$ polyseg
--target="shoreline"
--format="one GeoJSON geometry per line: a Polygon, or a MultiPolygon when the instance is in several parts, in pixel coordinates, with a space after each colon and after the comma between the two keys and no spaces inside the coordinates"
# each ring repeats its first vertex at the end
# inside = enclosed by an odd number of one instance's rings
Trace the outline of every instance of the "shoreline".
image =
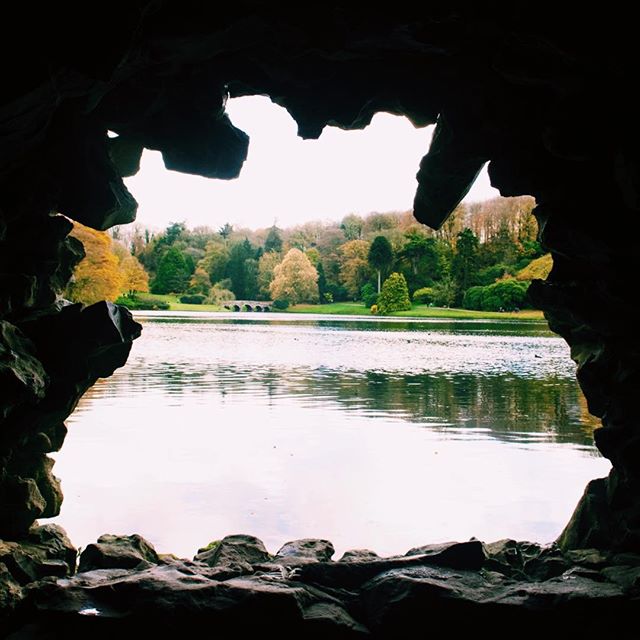
{"type": "MultiPolygon", "coordinates": [[[[274,313],[294,315],[353,316],[360,316],[373,319],[380,318],[395,318],[485,320],[516,320],[526,322],[546,322],[541,311],[528,309],[516,312],[505,312],[477,311],[454,308],[432,307],[425,305],[414,305],[411,310],[394,312],[382,315],[374,315],[369,313],[367,308],[361,302],[340,302],[324,304],[301,304],[282,310],[274,310],[267,313],[274,313]]],[[[218,313],[252,315],[260,316],[262,312],[236,312],[214,305],[206,305],[185,304],[178,302],[176,296],[166,295],[152,296],[169,304],[168,311],[175,312],[218,313]]],[[[152,309],[141,309],[133,311],[155,311],[152,309]]]]}

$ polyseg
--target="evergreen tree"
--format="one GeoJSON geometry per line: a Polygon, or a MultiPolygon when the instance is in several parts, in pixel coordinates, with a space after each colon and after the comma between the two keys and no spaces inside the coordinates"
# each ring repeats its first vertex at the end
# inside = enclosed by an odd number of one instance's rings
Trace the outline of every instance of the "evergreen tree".
{"type": "Polygon", "coordinates": [[[244,298],[252,300],[258,298],[259,289],[258,282],[259,269],[258,268],[258,261],[253,258],[247,258],[244,263],[245,280],[244,287],[245,285],[244,298]]]}
{"type": "Polygon", "coordinates": [[[425,235],[423,232],[413,230],[405,234],[406,241],[399,252],[400,263],[410,291],[414,291],[419,288],[427,286],[432,286],[434,282],[444,277],[448,271],[448,262],[447,255],[451,248],[446,241],[425,235]]]}
{"type": "Polygon", "coordinates": [[[318,275],[318,283],[319,300],[321,304],[326,301],[325,295],[328,291],[327,286],[327,282],[324,269],[322,262],[318,262],[316,268],[318,275]]]}
{"type": "Polygon", "coordinates": [[[366,283],[361,290],[361,298],[363,302],[365,307],[370,309],[374,304],[377,304],[379,293],[377,293],[375,287],[370,283],[366,283]]]}
{"type": "Polygon", "coordinates": [[[233,230],[233,226],[228,223],[226,223],[219,229],[218,233],[226,243],[229,239],[233,230]]]}
{"type": "Polygon", "coordinates": [[[264,247],[264,252],[281,252],[283,244],[281,235],[279,230],[275,224],[269,229],[265,242],[264,247]]]}
{"type": "Polygon", "coordinates": [[[378,299],[378,312],[383,314],[395,311],[410,310],[411,306],[407,284],[403,275],[399,273],[393,272],[385,281],[378,299]]]}
{"type": "Polygon", "coordinates": [[[211,283],[215,283],[220,281],[226,277],[226,273],[229,256],[229,251],[226,245],[221,240],[212,240],[206,245],[205,254],[198,264],[198,265],[206,270],[209,275],[211,283]]]}
{"type": "Polygon", "coordinates": [[[482,257],[484,262],[489,265],[500,264],[510,265],[515,263],[518,259],[520,246],[514,238],[507,224],[503,222],[500,226],[496,234],[487,242],[482,246],[482,257]]]}
{"type": "Polygon", "coordinates": [[[188,254],[183,254],[189,278],[190,277],[191,277],[195,271],[196,267],[196,264],[193,258],[193,256],[187,253],[188,254]]]}
{"type": "Polygon", "coordinates": [[[457,285],[457,289],[456,302],[461,302],[465,291],[476,283],[478,271],[478,239],[471,229],[467,228],[457,234],[456,248],[451,267],[451,274],[457,285]]]}
{"type": "Polygon", "coordinates": [[[184,222],[179,223],[171,223],[167,228],[164,233],[163,242],[168,245],[172,245],[184,234],[186,230],[186,226],[184,222]]]}
{"type": "Polygon", "coordinates": [[[187,287],[189,279],[189,272],[187,264],[183,255],[176,247],[171,247],[163,256],[158,267],[157,275],[152,285],[152,293],[160,294],[175,293],[181,293],[185,291],[187,287]]]}
{"type": "Polygon", "coordinates": [[[249,260],[255,260],[255,249],[246,237],[243,242],[235,242],[230,249],[225,276],[231,280],[231,288],[237,299],[251,299],[251,292],[255,295],[257,291],[257,267],[255,273],[248,273],[248,269],[252,269],[247,262],[249,260]]]}
{"type": "Polygon", "coordinates": [[[381,272],[389,267],[393,260],[393,252],[391,244],[386,237],[380,235],[375,237],[369,249],[368,256],[368,261],[371,266],[377,270],[377,288],[379,294],[381,290],[381,272]]]}

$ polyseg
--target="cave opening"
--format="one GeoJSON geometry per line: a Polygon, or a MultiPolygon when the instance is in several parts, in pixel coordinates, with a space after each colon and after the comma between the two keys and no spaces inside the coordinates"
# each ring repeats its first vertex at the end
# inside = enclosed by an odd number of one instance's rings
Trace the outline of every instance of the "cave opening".
{"type": "Polygon", "coordinates": [[[224,8],[166,0],[110,8],[78,29],[77,9],[58,5],[15,17],[25,47],[3,49],[4,85],[0,115],[0,420],[0,599],[3,626],[38,637],[106,636],[114,631],[127,638],[171,624],[180,632],[197,632],[207,621],[224,633],[260,632],[266,620],[277,620],[283,637],[409,637],[447,627],[452,619],[505,623],[495,634],[510,636],[515,622],[546,632],[550,623],[569,622],[578,634],[593,638],[635,620],[640,574],[640,464],[637,410],[640,352],[633,302],[639,229],[639,126],[631,97],[638,70],[633,20],[622,11],[587,12],[554,6],[553,21],[544,6],[482,7],[369,7],[366,16],[355,6],[332,2],[314,16],[249,1],[224,8]],[[568,342],[590,413],[603,422],[594,434],[597,448],[613,464],[609,476],[590,482],[557,546],[550,548],[514,541],[428,545],[400,558],[378,559],[362,550],[338,562],[328,561],[328,547],[319,539],[286,546],[274,558],[256,539],[234,537],[205,549],[197,562],[157,555],[143,539],[107,536],[85,552],[80,574],[72,576],[76,552],[60,528],[33,524],[58,512],[63,498],[47,454],[61,448],[66,432],[64,421],[86,390],[124,364],[140,328],[124,310],[101,302],[84,309],[63,304],[61,295],[82,252],[62,214],[98,230],[132,221],[137,206],[122,179],[137,172],[143,147],[160,151],[168,168],[209,177],[234,178],[246,157],[248,137],[230,122],[223,108],[228,95],[269,95],[295,118],[301,137],[316,138],[327,124],[359,130],[379,111],[405,115],[416,125],[438,124],[429,149],[420,164],[413,210],[419,221],[440,228],[487,161],[492,182],[505,196],[533,195],[542,242],[555,261],[549,277],[532,285],[531,292],[555,332],[568,342]],[[608,115],[608,127],[594,128],[608,115]]]}
{"type": "MultiPolygon", "coordinates": [[[[351,548],[366,547],[389,557],[431,541],[514,538],[549,543],[558,538],[587,480],[609,471],[591,443],[592,423],[574,379],[567,348],[540,325],[514,319],[506,322],[413,319],[328,317],[298,323],[293,315],[238,321],[191,313],[133,312],[145,328],[124,368],[89,391],[67,423],[71,428],[62,451],[54,456],[66,498],[57,521],[83,549],[105,532],[139,533],[160,551],[191,558],[207,541],[238,533],[257,535],[273,551],[288,540],[315,537],[331,539],[338,557],[351,548]],[[343,358],[307,356],[329,350],[345,353],[343,358]],[[286,359],[274,353],[273,346],[292,355],[286,359]]],[[[259,247],[273,219],[283,231],[285,245],[315,252],[327,267],[350,238],[342,220],[377,211],[358,236],[363,243],[385,232],[399,248],[411,232],[425,233],[408,213],[381,213],[409,208],[416,185],[411,174],[431,136],[431,129],[418,129],[399,117],[380,113],[363,132],[344,132],[329,126],[317,142],[299,140],[294,120],[265,97],[232,99],[226,104],[232,123],[248,133],[252,142],[241,175],[234,181],[215,181],[165,171],[159,154],[144,155],[139,173],[125,181],[139,205],[136,228],[116,227],[119,240],[166,233],[178,222],[200,231],[232,228],[227,247],[247,239],[259,247]]],[[[471,224],[484,241],[500,225],[492,217],[516,223],[507,201],[479,204],[496,195],[484,170],[464,202],[478,203],[456,213],[460,219],[445,236],[451,238],[471,224]]],[[[253,312],[252,304],[227,304],[233,312],[253,312]]],[[[185,242],[196,261],[204,257],[185,242]]]]}

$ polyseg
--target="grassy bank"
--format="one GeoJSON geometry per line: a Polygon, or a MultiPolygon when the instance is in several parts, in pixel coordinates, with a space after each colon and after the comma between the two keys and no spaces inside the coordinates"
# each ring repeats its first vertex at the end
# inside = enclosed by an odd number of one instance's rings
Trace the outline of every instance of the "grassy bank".
{"type": "MultiPolygon", "coordinates": [[[[411,310],[391,313],[390,316],[399,317],[468,319],[508,319],[531,320],[544,320],[542,312],[533,310],[525,310],[517,312],[491,312],[433,307],[426,305],[414,305],[411,310]]],[[[370,315],[369,311],[361,302],[338,302],[324,305],[301,304],[288,308],[284,313],[305,314],[352,315],[370,315]]],[[[139,294],[138,298],[152,304],[155,301],[167,303],[170,311],[219,312],[229,311],[219,306],[206,304],[184,304],[179,302],[178,296],[170,294],[164,295],[139,294]]]]}
{"type": "Polygon", "coordinates": [[[136,299],[144,303],[148,309],[153,309],[154,304],[158,302],[168,304],[171,311],[189,311],[214,312],[227,311],[218,305],[202,304],[186,304],[179,302],[179,296],[174,294],[168,294],[164,295],[158,294],[151,294],[139,293],[136,299]]]}
{"type": "MultiPolygon", "coordinates": [[[[390,316],[399,317],[411,317],[465,319],[508,319],[531,320],[544,320],[542,311],[532,310],[525,310],[517,312],[491,312],[433,307],[426,305],[414,305],[411,310],[391,313],[390,316]]],[[[309,313],[339,315],[370,315],[368,310],[362,303],[354,302],[342,302],[320,305],[300,304],[285,311],[289,313],[309,313]]]]}

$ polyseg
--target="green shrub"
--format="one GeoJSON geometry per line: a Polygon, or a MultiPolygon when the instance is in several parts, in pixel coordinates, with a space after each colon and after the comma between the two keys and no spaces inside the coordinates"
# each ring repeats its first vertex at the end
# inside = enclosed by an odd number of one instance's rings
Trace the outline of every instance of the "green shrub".
{"type": "Polygon", "coordinates": [[[331,294],[333,302],[338,302],[350,300],[350,296],[348,290],[344,286],[336,284],[330,284],[327,288],[327,292],[331,294]]]}
{"type": "Polygon", "coordinates": [[[433,289],[434,303],[438,306],[451,307],[455,302],[457,291],[457,285],[455,280],[449,276],[434,283],[433,289]]]}
{"type": "Polygon", "coordinates": [[[287,300],[282,299],[278,299],[274,301],[273,306],[276,309],[280,310],[284,310],[288,308],[289,306],[289,301],[287,300]]]}
{"type": "Polygon", "coordinates": [[[501,298],[492,292],[487,291],[482,299],[482,303],[481,310],[488,311],[504,311],[502,304],[501,298]]]}
{"type": "Polygon", "coordinates": [[[378,299],[377,308],[378,306],[378,312],[383,314],[395,311],[409,310],[411,307],[407,285],[404,275],[396,272],[391,274],[385,281],[378,299]]]}
{"type": "Polygon", "coordinates": [[[511,274],[511,269],[509,266],[502,264],[497,264],[484,268],[478,272],[477,280],[478,286],[487,286],[492,284],[507,274],[511,274]]]}
{"type": "Polygon", "coordinates": [[[527,292],[529,283],[512,279],[508,279],[499,281],[487,286],[478,286],[469,288],[466,292],[463,301],[464,308],[469,309],[489,311],[511,311],[528,306],[528,301],[527,292]]]}
{"type": "Polygon", "coordinates": [[[482,310],[482,301],[484,293],[487,287],[483,286],[475,286],[470,288],[464,293],[463,304],[463,308],[473,310],[482,310]]]}
{"type": "Polygon", "coordinates": [[[532,261],[532,259],[527,257],[523,257],[518,260],[513,266],[513,268],[509,271],[509,275],[517,275],[518,272],[526,268],[532,261]]]}
{"type": "Polygon", "coordinates": [[[510,311],[528,306],[529,303],[527,293],[530,283],[525,281],[520,281],[513,279],[497,281],[494,285],[491,285],[492,292],[500,301],[500,308],[506,311],[510,311]]]}
{"type": "Polygon", "coordinates": [[[212,286],[206,299],[206,303],[221,306],[225,303],[235,300],[235,296],[233,292],[223,286],[229,281],[222,281],[212,286]]]}
{"type": "Polygon", "coordinates": [[[166,301],[155,298],[151,296],[140,297],[136,296],[121,296],[114,302],[131,310],[170,310],[170,305],[166,301]]]}
{"type": "Polygon", "coordinates": [[[435,298],[434,289],[431,287],[424,287],[414,291],[412,298],[414,303],[419,304],[431,304],[435,302],[435,298]]]}
{"type": "Polygon", "coordinates": [[[378,298],[378,294],[374,286],[370,283],[366,283],[361,289],[361,298],[363,302],[365,307],[369,308],[373,305],[377,303],[378,298]]]}
{"type": "Polygon", "coordinates": [[[180,296],[179,301],[184,304],[189,304],[200,305],[204,303],[206,296],[202,294],[187,294],[180,296]]]}

